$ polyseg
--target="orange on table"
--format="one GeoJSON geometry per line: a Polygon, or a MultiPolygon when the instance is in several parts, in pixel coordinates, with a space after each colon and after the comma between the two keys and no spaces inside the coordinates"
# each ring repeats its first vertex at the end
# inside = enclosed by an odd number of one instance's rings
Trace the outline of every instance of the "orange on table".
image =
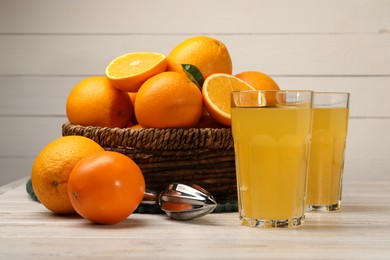
{"type": "Polygon", "coordinates": [[[145,128],[189,128],[195,126],[199,119],[202,113],[202,94],[198,87],[187,77],[183,74],[176,72],[164,72],[150,78],[142,85],[137,94],[135,102],[135,113],[138,123],[145,128]]]}
{"type": "Polygon", "coordinates": [[[66,137],[61,137],[51,142],[39,153],[34,162],[31,176],[33,189],[39,200],[46,208],[56,213],[63,214],[68,214],[75,213],[68,196],[67,188],[69,176],[74,167],[80,160],[86,156],[97,152],[104,151],[102,147],[91,139],[81,136],[64,136],[66,137]]]}
{"type": "Polygon", "coordinates": [[[117,89],[112,86],[106,77],[102,76],[95,76],[93,77],[85,78],[74,87],[68,96],[66,104],[66,111],[69,122],[75,125],[92,126],[111,127],[109,128],[118,127],[122,128],[126,127],[132,118],[133,110],[130,99],[127,93],[117,89]]]}
{"type": "Polygon", "coordinates": [[[134,52],[132,53],[128,53],[118,57],[111,61],[106,68],[105,73],[107,77],[114,86],[119,89],[124,91],[131,92],[137,92],[140,87],[144,81],[153,76],[164,71],[167,66],[167,60],[165,55],[159,53],[147,52],[134,52]]]}
{"type": "Polygon", "coordinates": [[[232,91],[247,90],[255,90],[254,88],[244,81],[234,76],[227,74],[221,73],[213,74],[206,79],[203,85],[202,92],[204,104],[211,117],[217,122],[226,126],[231,126],[231,113],[230,94],[232,91]]]}
{"type": "Polygon", "coordinates": [[[181,64],[190,64],[196,66],[201,73],[205,80],[210,75],[216,73],[223,73],[232,74],[232,61],[227,48],[223,43],[216,39],[205,36],[195,36],[185,40],[177,45],[167,56],[168,63],[167,70],[179,72],[184,74],[181,64]]]}
{"type": "Polygon", "coordinates": [[[71,172],[68,183],[68,193],[71,203],[78,214],[87,219],[93,222],[103,224],[115,224],[127,218],[138,206],[142,200],[145,190],[145,183],[143,175],[140,169],[134,161],[125,155],[117,152],[109,151],[102,151],[104,152],[95,153],[80,160],[71,172]]]}
{"type": "Polygon", "coordinates": [[[253,87],[258,90],[280,90],[280,89],[277,83],[268,75],[264,73],[257,71],[244,71],[234,76],[243,80],[249,84],[253,87]]]}

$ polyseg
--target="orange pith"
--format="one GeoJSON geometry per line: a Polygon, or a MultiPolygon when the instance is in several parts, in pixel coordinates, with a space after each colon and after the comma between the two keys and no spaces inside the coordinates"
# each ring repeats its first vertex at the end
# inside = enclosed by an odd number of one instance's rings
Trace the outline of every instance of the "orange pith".
{"type": "Polygon", "coordinates": [[[116,58],[110,62],[105,71],[107,78],[112,82],[113,86],[124,91],[131,92],[136,92],[145,80],[153,76],[166,70],[167,64],[167,60],[165,55],[159,53],[147,52],[134,52],[125,54],[116,58]]]}

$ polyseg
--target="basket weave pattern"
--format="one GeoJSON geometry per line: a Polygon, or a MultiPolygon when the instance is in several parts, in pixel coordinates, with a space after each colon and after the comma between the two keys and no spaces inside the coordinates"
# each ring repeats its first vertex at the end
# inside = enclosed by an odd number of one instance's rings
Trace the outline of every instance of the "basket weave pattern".
{"type": "Polygon", "coordinates": [[[196,128],[186,129],[142,129],[136,130],[128,128],[114,128],[73,125],[66,123],[62,127],[62,136],[77,135],[88,137],[98,143],[105,149],[122,153],[134,160],[142,170],[147,188],[159,191],[172,182],[187,182],[196,183],[210,192],[220,204],[237,200],[234,154],[234,144],[230,128],[216,129],[208,128],[200,129],[196,128]]]}

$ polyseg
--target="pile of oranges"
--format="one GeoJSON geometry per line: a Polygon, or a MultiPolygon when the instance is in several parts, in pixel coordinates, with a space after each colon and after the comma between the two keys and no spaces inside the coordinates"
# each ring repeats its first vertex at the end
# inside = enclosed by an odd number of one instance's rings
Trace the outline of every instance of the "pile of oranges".
{"type": "MultiPolygon", "coordinates": [[[[232,76],[232,61],[226,46],[218,40],[203,36],[195,36],[180,43],[166,56],[160,53],[146,52],[128,53],[114,59],[107,65],[104,76],[97,76],[85,78],[75,86],[69,94],[66,105],[66,111],[69,122],[75,125],[141,129],[146,128],[210,128],[231,127],[230,104],[230,92],[237,90],[278,90],[278,86],[272,78],[263,73],[255,71],[246,71],[232,76]]],[[[129,157],[116,152],[106,151],[98,144],[92,140],[82,136],[65,136],[52,141],[41,151],[35,160],[32,169],[31,183],[36,196],[47,209],[58,214],[77,214],[96,223],[107,224],[115,224],[127,218],[139,206],[145,191],[145,183],[141,170],[129,157]]]]}
{"type": "Polygon", "coordinates": [[[104,76],[89,77],[78,83],[69,94],[66,105],[67,118],[71,124],[87,126],[116,127],[123,128],[128,127],[136,129],[145,128],[179,128],[230,127],[230,92],[234,90],[257,89],[280,89],[274,80],[264,73],[253,71],[246,71],[233,76],[232,73],[233,69],[231,57],[227,48],[223,43],[216,39],[204,36],[196,36],[187,39],[175,46],[167,56],[161,53],[147,52],[138,52],[128,53],[115,58],[107,65],[104,76]]]}
{"type": "Polygon", "coordinates": [[[103,224],[115,224],[127,218],[138,206],[143,198],[145,190],[145,183],[142,172],[135,162],[125,155],[116,152],[106,151],[98,144],[91,139],[81,136],[65,136],[56,139],[49,143],[37,156],[32,167],[31,182],[35,195],[47,209],[57,214],[77,214],[93,222],[103,224]]]}

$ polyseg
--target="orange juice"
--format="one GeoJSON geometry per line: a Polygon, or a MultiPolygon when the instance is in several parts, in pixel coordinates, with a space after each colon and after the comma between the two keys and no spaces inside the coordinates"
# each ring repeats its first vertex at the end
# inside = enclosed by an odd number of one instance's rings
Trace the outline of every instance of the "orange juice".
{"type": "Polygon", "coordinates": [[[349,110],[348,108],[313,108],[313,118],[312,141],[310,155],[308,176],[307,189],[307,204],[309,207],[320,208],[321,206],[328,207],[328,210],[334,210],[340,208],[342,177],[344,162],[344,154],[347,134],[349,110]]]}
{"type": "Polygon", "coordinates": [[[241,220],[255,219],[260,221],[277,220],[288,220],[295,219],[304,220],[304,203],[308,156],[311,131],[311,109],[297,107],[285,108],[233,107],[232,112],[232,128],[235,147],[238,192],[240,215],[241,220]]]}

